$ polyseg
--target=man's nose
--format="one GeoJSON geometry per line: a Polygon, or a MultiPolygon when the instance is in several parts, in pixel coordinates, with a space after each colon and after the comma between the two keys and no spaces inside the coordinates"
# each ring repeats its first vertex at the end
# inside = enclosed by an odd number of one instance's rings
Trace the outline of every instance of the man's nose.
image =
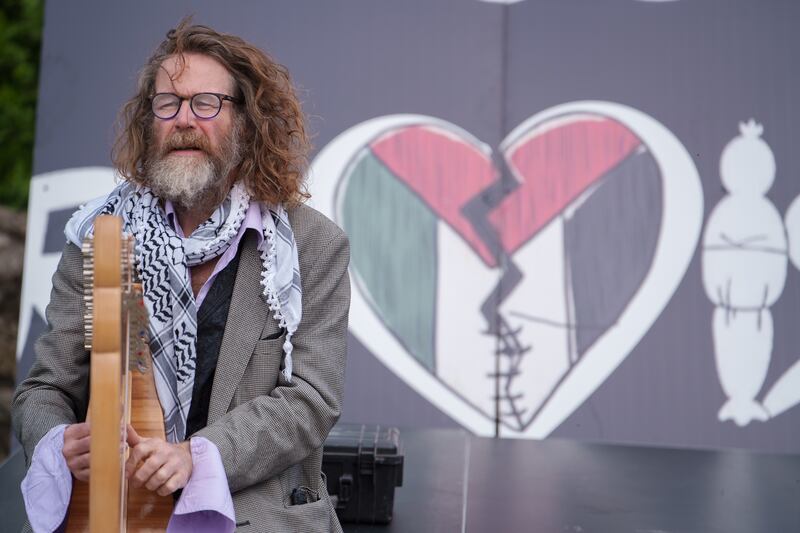
{"type": "Polygon", "coordinates": [[[182,100],[180,107],[176,116],[175,117],[176,123],[176,127],[183,128],[189,128],[194,127],[195,116],[191,109],[190,102],[189,100],[182,100]]]}

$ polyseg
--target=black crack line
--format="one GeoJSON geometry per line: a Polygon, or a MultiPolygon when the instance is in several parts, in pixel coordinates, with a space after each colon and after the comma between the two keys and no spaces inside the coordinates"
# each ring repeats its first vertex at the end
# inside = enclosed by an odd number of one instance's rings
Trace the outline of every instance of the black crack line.
{"type": "Polygon", "coordinates": [[[499,436],[500,424],[504,422],[509,423],[514,429],[521,430],[525,428],[525,408],[520,405],[525,395],[513,391],[514,380],[520,373],[520,366],[523,358],[532,347],[523,345],[518,338],[522,328],[512,329],[500,312],[500,306],[522,279],[522,272],[514,263],[511,256],[504,250],[500,236],[489,219],[489,215],[504,199],[515,191],[520,185],[508,171],[505,160],[496,153],[494,157],[495,168],[502,169],[498,180],[481,191],[461,208],[461,213],[469,222],[496,262],[501,273],[498,283],[481,306],[481,312],[488,325],[486,334],[495,336],[496,341],[495,356],[495,371],[487,376],[495,381],[495,436],[499,436]],[[505,402],[505,410],[501,407],[505,402]]]}

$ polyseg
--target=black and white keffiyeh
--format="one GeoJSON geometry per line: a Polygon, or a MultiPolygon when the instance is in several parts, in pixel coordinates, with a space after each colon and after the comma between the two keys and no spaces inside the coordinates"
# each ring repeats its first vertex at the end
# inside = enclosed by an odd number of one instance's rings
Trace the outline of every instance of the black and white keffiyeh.
{"type": "MultiPolygon", "coordinates": [[[[90,201],[73,214],[65,229],[66,239],[80,247],[85,237],[93,232],[94,219],[101,214],[113,214],[123,218],[123,230],[135,236],[137,267],[143,286],[144,300],[149,314],[150,346],[154,363],[156,387],[164,415],[167,438],[173,443],[185,439],[186,422],[192,399],[196,360],[197,310],[189,275],[189,267],[201,264],[224,253],[238,232],[251,202],[250,196],[241,182],[236,183],[223,203],[189,237],[180,237],[167,221],[164,210],[156,196],[147,188],[124,181],[107,196],[90,201]]],[[[281,206],[267,206],[260,203],[264,236],[259,249],[263,265],[261,279],[263,294],[281,327],[285,329],[283,376],[290,382],[292,371],[292,336],[300,323],[302,297],[297,248],[286,210],[281,206]]]]}

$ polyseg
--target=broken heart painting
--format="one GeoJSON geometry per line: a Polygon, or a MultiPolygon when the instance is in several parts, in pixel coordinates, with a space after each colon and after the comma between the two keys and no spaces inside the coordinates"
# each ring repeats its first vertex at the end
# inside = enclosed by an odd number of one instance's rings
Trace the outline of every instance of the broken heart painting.
{"type": "Polygon", "coordinates": [[[703,202],[698,172],[680,142],[658,122],[633,108],[609,102],[585,101],[560,105],[538,113],[515,128],[495,150],[453,124],[431,117],[411,115],[380,117],[351,128],[332,141],[313,163],[315,205],[341,225],[351,240],[351,275],[354,281],[350,328],[363,344],[408,385],[471,431],[484,435],[494,434],[497,420],[502,436],[545,437],[585,401],[628,355],[666,306],[684,275],[695,250],[702,226],[703,202]]]}

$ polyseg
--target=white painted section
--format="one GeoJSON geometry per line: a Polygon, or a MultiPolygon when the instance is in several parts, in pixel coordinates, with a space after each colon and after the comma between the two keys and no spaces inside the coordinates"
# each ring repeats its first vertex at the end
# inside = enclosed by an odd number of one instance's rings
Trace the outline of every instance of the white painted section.
{"type": "MultiPolygon", "coordinates": [[[[779,378],[765,396],[763,404],[773,418],[800,403],[800,360],[798,360],[779,378]]],[[[789,257],[792,264],[800,270],[800,195],[792,201],[785,215],[785,227],[787,235],[789,257]]],[[[796,355],[800,358],[800,349],[796,355]]]]}
{"type": "Polygon", "coordinates": [[[755,420],[764,421],[769,418],[767,412],[755,399],[761,389],[768,371],[773,345],[773,324],[771,312],[767,308],[760,311],[739,311],[715,307],[712,323],[715,352],[715,360],[721,386],[728,398],[718,412],[719,421],[733,420],[739,427],[744,426],[755,420]]]}
{"type": "Polygon", "coordinates": [[[520,374],[513,379],[512,391],[524,395],[518,405],[526,410],[526,419],[539,409],[546,398],[569,370],[571,356],[569,339],[573,332],[567,326],[571,319],[568,311],[567,300],[570,296],[565,275],[564,224],[562,217],[557,217],[517,251],[514,257],[515,264],[524,267],[524,276],[520,283],[503,303],[499,310],[514,331],[519,329],[518,340],[530,349],[521,360],[519,369],[520,374]]]}
{"type": "Polygon", "coordinates": [[[488,268],[470,246],[444,222],[438,222],[438,236],[439,246],[437,257],[438,264],[436,334],[436,364],[438,377],[486,415],[489,419],[494,419],[494,381],[490,376],[495,370],[496,337],[487,334],[489,325],[481,312],[481,307],[499,281],[497,270],[488,268]]]}
{"type": "Polygon", "coordinates": [[[764,421],[770,416],[756,399],[765,381],[772,354],[774,332],[770,308],[783,293],[788,268],[787,237],[781,216],[770,200],[765,196],[775,180],[776,164],[772,150],[761,137],[764,128],[752,119],[739,125],[740,134],[733,138],[723,150],[720,160],[721,181],[728,193],[713,209],[706,225],[703,246],[703,280],[706,294],[715,306],[712,328],[716,364],[720,383],[728,399],[717,413],[720,421],[733,420],[738,426],[744,426],[755,420],[764,421]]]}
{"type": "Polygon", "coordinates": [[[43,253],[49,213],[81,204],[89,200],[110,192],[116,184],[114,170],[109,167],[82,167],[56,171],[34,176],[31,181],[30,188],[20,315],[17,342],[17,360],[21,357],[34,308],[43,318],[45,309],[49,301],[52,284],[51,279],[60,258],[60,252],[47,254],[43,253]]]}

